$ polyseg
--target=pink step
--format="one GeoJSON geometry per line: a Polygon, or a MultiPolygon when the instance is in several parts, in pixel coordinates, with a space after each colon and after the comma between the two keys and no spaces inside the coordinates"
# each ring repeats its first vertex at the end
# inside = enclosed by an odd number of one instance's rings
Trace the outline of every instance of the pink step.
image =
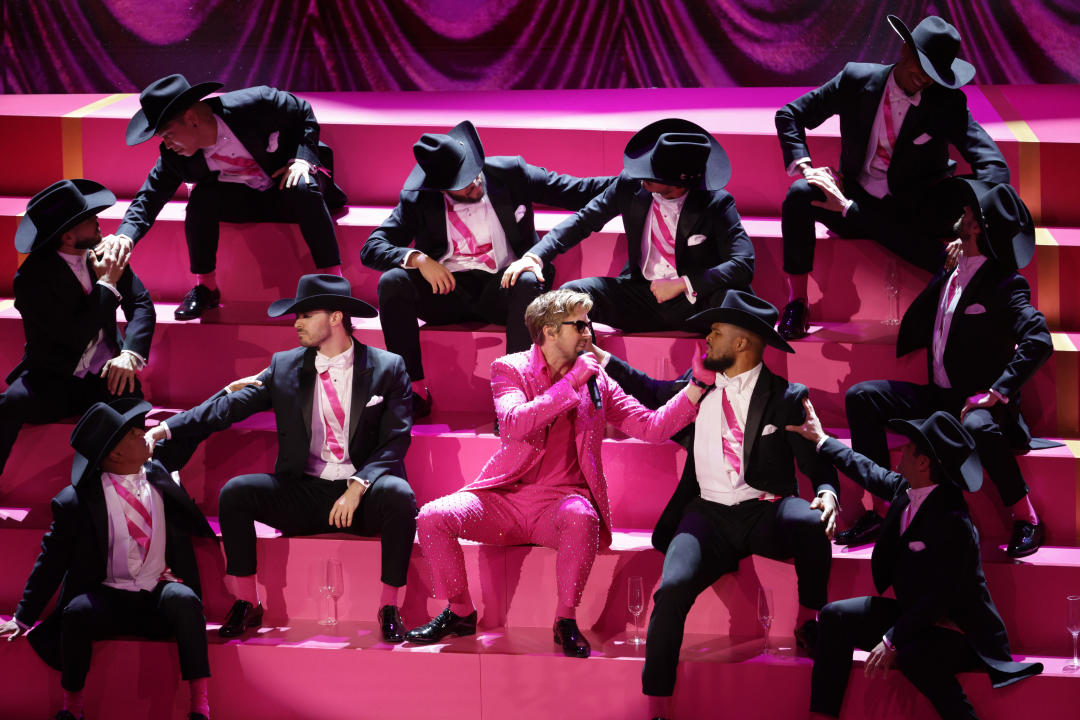
{"type": "MultiPolygon", "coordinates": [[[[210,699],[213,716],[225,720],[259,717],[271,720],[316,717],[332,720],[357,718],[357,693],[340,693],[343,682],[362,691],[364,716],[415,719],[477,720],[512,717],[527,720],[567,717],[567,702],[573,702],[573,716],[607,720],[648,717],[646,701],[640,692],[641,657],[607,645],[586,661],[573,660],[554,653],[547,629],[518,629],[456,640],[434,648],[391,647],[374,642],[374,623],[346,623],[330,631],[308,622],[245,642],[210,645],[210,699]],[[420,678],[438,678],[437,691],[429,681],[419,693],[420,678]]],[[[811,661],[785,650],[772,657],[760,655],[760,641],[722,643],[713,638],[687,636],[675,699],[676,717],[710,717],[718,706],[730,714],[751,717],[802,717],[808,704],[811,661]]],[[[178,680],[179,669],[172,643],[161,641],[115,640],[97,644],[87,688],[87,715],[122,719],[180,716],[186,711],[186,688],[178,680]],[[137,685],[123,680],[138,676],[137,685]]],[[[961,682],[980,716],[989,720],[1006,720],[1020,716],[1065,717],[1080,699],[1080,683],[1075,674],[1061,672],[1065,658],[1028,656],[1027,660],[1044,662],[1047,669],[1042,675],[994,691],[983,674],[961,674],[961,682]]],[[[928,702],[895,672],[886,680],[865,680],[860,652],[853,668],[841,719],[926,720],[937,717],[928,702]]],[[[0,697],[0,713],[7,717],[42,717],[59,706],[58,676],[41,663],[25,641],[0,649],[0,672],[21,679],[0,697]]]]}

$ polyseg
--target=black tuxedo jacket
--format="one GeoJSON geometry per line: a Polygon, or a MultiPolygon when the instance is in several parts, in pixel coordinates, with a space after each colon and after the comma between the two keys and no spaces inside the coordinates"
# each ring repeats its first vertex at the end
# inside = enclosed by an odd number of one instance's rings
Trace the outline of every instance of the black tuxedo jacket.
{"type": "MultiPolygon", "coordinates": [[[[270,175],[296,158],[320,167],[319,140],[320,128],[309,103],[288,92],[265,86],[257,86],[227,93],[205,101],[217,117],[224,121],[263,170],[270,175]]],[[[171,150],[161,143],[160,156],[127,211],[116,233],[129,236],[136,242],[147,232],[163,207],[173,196],[182,182],[195,183],[217,177],[217,172],[209,170],[202,149],[187,158],[171,150]]],[[[342,193],[335,185],[333,193],[342,193]]]]}
{"type": "MultiPolygon", "coordinates": [[[[94,472],[76,484],[65,487],[51,502],[53,520],[42,541],[42,550],[35,563],[14,616],[25,625],[32,625],[39,618],[58,588],[60,593],[56,609],[28,635],[28,640],[45,662],[59,670],[61,666],[60,638],[62,609],[75,598],[99,585],[106,577],[109,548],[108,513],[99,472],[94,472]]],[[[162,494],[166,526],[166,562],[171,571],[199,595],[202,589],[190,536],[214,537],[213,531],[192,499],[170,474],[186,463],[203,437],[159,442],[147,470],[147,480],[162,494]]]]}
{"type": "MultiPolygon", "coordinates": [[[[936,84],[922,91],[919,105],[910,107],[899,130],[887,177],[891,196],[904,207],[916,204],[929,186],[951,174],[956,166],[949,158],[949,145],[955,146],[970,165],[976,179],[996,183],[1009,182],[1009,170],[1000,151],[992,139],[971,117],[963,90],[951,90],[936,84]]],[[[848,183],[856,182],[864,166],[871,131],[892,65],[850,63],[827,83],[784,106],[776,113],[775,120],[785,167],[800,158],[809,156],[804,130],[816,128],[833,115],[839,115],[841,132],[840,171],[848,183]]]]}
{"type": "MultiPolygon", "coordinates": [[[[680,276],[688,277],[696,293],[706,296],[721,288],[748,288],[752,280],[754,269],[754,251],[752,243],[743,228],[732,196],[725,191],[690,190],[679,218],[675,240],[676,270],[680,276]]],[[[641,250],[643,235],[648,231],[652,194],[642,188],[641,182],[623,173],[583,209],[554,228],[530,251],[546,262],[577,244],[618,215],[622,215],[627,242],[628,262],[619,276],[643,279],[641,250]]]]}
{"type": "MultiPolygon", "coordinates": [[[[88,295],[67,264],[55,251],[43,249],[30,254],[16,273],[14,280],[15,305],[22,317],[26,341],[23,358],[5,379],[9,384],[22,373],[45,373],[65,377],[72,375],[90,341],[101,331],[114,342],[117,351],[128,349],[148,360],[156,318],[151,296],[129,266],[124,270],[116,286],[121,298],[95,281],[88,295]],[[125,338],[121,336],[116,323],[116,308],[121,306],[128,322],[125,338]]],[[[88,253],[87,262],[91,279],[95,278],[88,253]]]]}
{"type": "MultiPolygon", "coordinates": [[[[987,260],[963,290],[954,313],[944,353],[944,365],[953,388],[965,397],[992,389],[1009,398],[1003,430],[1014,446],[1026,448],[1030,441],[1030,433],[1020,413],[1021,388],[1053,352],[1052,340],[1044,316],[1030,303],[1030,288],[1025,278],[1017,273],[1004,270],[992,260],[987,260]]],[[[900,326],[897,343],[897,357],[922,348],[927,349],[928,379],[933,379],[931,346],[943,284],[950,275],[944,271],[937,274],[906,311],[900,326]]]]}
{"type": "Polygon", "coordinates": [[[992,683],[997,688],[1042,671],[1041,663],[1015,663],[1011,657],[1006,628],[990,596],[981,565],[977,532],[971,522],[961,490],[951,485],[940,485],[925,499],[904,533],[900,532],[902,513],[909,503],[907,480],[899,474],[886,470],[831,437],[823,443],[820,452],[842,472],[875,495],[890,503],[880,536],[875,545],[871,562],[874,582],[879,594],[893,586],[900,609],[900,617],[886,635],[898,649],[918,640],[928,629],[944,619],[955,623],[988,669],[992,683]]]}
{"type": "MultiPolygon", "coordinates": [[[[221,392],[196,407],[175,416],[167,421],[172,437],[185,437],[222,430],[260,411],[273,410],[277,424],[279,450],[274,472],[280,476],[298,478],[302,477],[308,459],[312,427],[313,402],[317,377],[315,369],[316,349],[300,347],[274,354],[268,369],[260,374],[261,386],[251,385],[230,394],[221,392]]],[[[349,453],[358,475],[375,483],[385,474],[405,478],[404,457],[411,440],[412,402],[411,386],[401,356],[354,341],[354,360],[351,408],[349,422],[349,453]]]]}
{"type": "MultiPolygon", "coordinates": [[[[803,401],[809,393],[805,386],[789,382],[763,366],[752,395],[745,428],[743,453],[746,483],[755,489],[781,496],[799,495],[793,461],[810,479],[817,493],[827,489],[838,496],[836,469],[815,451],[814,445],[800,436],[784,429],[787,424],[800,425],[805,421],[803,401]]],[[[653,533],[652,544],[663,553],[674,535],[689,503],[700,496],[695,467],[694,442],[696,423],[691,423],[673,438],[689,451],[679,484],[664,510],[653,533]]],[[[612,355],[605,370],[628,393],[650,408],[658,408],[689,382],[690,371],[677,381],[655,380],[612,355]]]]}
{"type": "MultiPolygon", "coordinates": [[[[539,241],[534,225],[533,202],[576,211],[583,207],[613,181],[611,177],[580,178],[556,173],[528,164],[519,156],[496,156],[485,159],[483,171],[487,193],[505,234],[512,256],[518,259],[539,241]],[[518,219],[516,215],[518,208],[523,208],[524,214],[518,219]]],[[[401,266],[414,240],[416,249],[435,259],[441,258],[448,250],[445,201],[440,191],[401,191],[398,205],[380,227],[372,232],[362,249],[361,258],[364,265],[383,272],[401,266]]]]}

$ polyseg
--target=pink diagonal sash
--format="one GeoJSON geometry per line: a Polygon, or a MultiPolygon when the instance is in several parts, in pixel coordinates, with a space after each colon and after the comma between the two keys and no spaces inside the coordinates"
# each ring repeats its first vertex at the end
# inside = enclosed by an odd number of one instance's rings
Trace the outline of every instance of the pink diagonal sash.
{"type": "MultiPolygon", "coordinates": [[[[733,407],[729,400],[725,388],[721,391],[722,407],[725,423],[730,432],[735,443],[742,447],[744,434],[737,418],[733,407]]],[[[722,437],[722,445],[723,453],[733,471],[738,474],[741,470],[741,457],[725,433],[722,437]]]]}
{"type": "Polygon", "coordinates": [[[152,530],[152,517],[146,506],[119,481],[109,475],[110,480],[118,496],[122,502],[122,506],[129,534],[139,547],[144,561],[150,544],[150,534],[152,530]]]}
{"type": "Polygon", "coordinates": [[[334,416],[337,421],[338,429],[335,429],[328,416],[323,412],[323,417],[326,434],[326,443],[333,456],[340,459],[344,458],[343,442],[345,435],[345,412],[329,375],[329,369],[318,374],[334,416]]]}
{"type": "Polygon", "coordinates": [[[458,254],[473,258],[482,263],[492,270],[497,268],[496,263],[489,253],[492,247],[491,243],[480,246],[472,232],[453,208],[450,198],[444,196],[448,220],[457,232],[464,238],[466,248],[457,247],[458,254]]]}
{"type": "Polygon", "coordinates": [[[659,234],[659,238],[657,233],[651,233],[653,245],[673,269],[677,269],[676,259],[674,255],[675,249],[675,241],[663,217],[658,204],[654,201],[652,205],[652,211],[659,234]]]}
{"type": "Polygon", "coordinates": [[[895,148],[897,134],[895,127],[892,110],[891,94],[886,88],[883,106],[883,117],[886,134],[889,145],[887,149],[880,136],[877,148],[875,153],[883,168],[887,170],[891,161],[891,155],[895,148]]]}

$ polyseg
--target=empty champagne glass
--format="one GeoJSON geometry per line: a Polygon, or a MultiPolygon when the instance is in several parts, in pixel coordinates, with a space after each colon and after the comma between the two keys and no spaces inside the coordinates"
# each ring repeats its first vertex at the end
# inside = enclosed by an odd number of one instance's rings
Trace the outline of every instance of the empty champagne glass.
{"type": "Polygon", "coordinates": [[[888,316],[881,324],[892,327],[900,324],[899,302],[900,288],[900,275],[898,262],[894,259],[890,258],[886,268],[884,288],[888,301],[888,316]]]}
{"type": "Polygon", "coordinates": [[[638,647],[645,644],[645,640],[641,635],[639,625],[639,621],[644,609],[644,590],[642,577],[638,576],[633,576],[628,579],[628,599],[627,597],[628,610],[634,619],[634,630],[632,635],[628,639],[628,644],[638,647]]]}
{"type": "Polygon", "coordinates": [[[764,631],[764,645],[763,654],[767,655],[771,654],[769,646],[769,634],[773,619],[774,608],[773,599],[773,591],[759,586],[757,601],[757,609],[758,619],[764,631]]]}
{"type": "Polygon", "coordinates": [[[341,561],[335,558],[331,558],[326,560],[322,569],[320,580],[319,591],[324,600],[324,611],[322,617],[319,621],[320,625],[331,626],[336,625],[338,621],[337,612],[337,600],[343,594],[343,577],[341,561]]]}
{"type": "Polygon", "coordinates": [[[1078,636],[1080,636],[1080,595],[1067,595],[1067,630],[1072,635],[1073,649],[1073,660],[1062,669],[1066,672],[1080,672],[1080,657],[1078,657],[1078,636]]]}

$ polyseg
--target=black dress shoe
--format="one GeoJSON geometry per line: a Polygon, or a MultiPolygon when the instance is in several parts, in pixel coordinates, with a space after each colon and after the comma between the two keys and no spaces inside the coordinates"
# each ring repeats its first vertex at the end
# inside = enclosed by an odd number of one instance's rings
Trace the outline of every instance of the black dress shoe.
{"type": "Polygon", "coordinates": [[[194,712],[190,712],[187,720],[209,720],[206,716],[200,713],[194,712]]]}
{"type": "Polygon", "coordinates": [[[413,393],[413,420],[429,416],[431,412],[432,404],[432,398],[430,390],[425,389],[424,396],[416,392],[413,393]]]}
{"type": "Polygon", "coordinates": [[[785,306],[777,329],[779,334],[786,340],[797,340],[807,336],[809,328],[809,308],[804,300],[798,299],[790,302],[785,306]]]}
{"type": "Polygon", "coordinates": [[[397,607],[393,605],[384,605],[378,612],[378,619],[380,626],[382,637],[385,642],[394,644],[404,642],[405,629],[397,607]]]}
{"type": "Polygon", "coordinates": [[[800,626],[795,628],[794,634],[797,646],[803,649],[813,659],[818,641],[819,631],[819,622],[815,619],[809,619],[800,626]]]}
{"type": "Polygon", "coordinates": [[[206,310],[218,307],[220,303],[220,291],[216,289],[212,291],[204,285],[199,284],[187,293],[180,304],[174,312],[175,320],[189,320],[199,318],[206,310]]]}
{"type": "Polygon", "coordinates": [[[1034,524],[1024,521],[1015,521],[1013,529],[1013,534],[1006,551],[1009,556],[1015,558],[1026,557],[1035,553],[1042,545],[1044,538],[1044,523],[1034,524]]]}
{"type": "Polygon", "coordinates": [[[261,604],[255,605],[243,600],[237,600],[233,605],[218,632],[221,637],[236,637],[242,635],[247,629],[260,627],[263,616],[263,608],[261,604]]]}
{"type": "Polygon", "coordinates": [[[55,716],[55,720],[83,720],[85,716],[81,715],[77,718],[69,711],[65,709],[61,709],[55,716]]]}
{"type": "Polygon", "coordinates": [[[835,537],[835,543],[839,545],[860,545],[873,542],[879,534],[884,521],[876,512],[871,510],[863,514],[854,524],[851,528],[839,533],[835,537]]]}
{"type": "Polygon", "coordinates": [[[458,616],[447,607],[437,616],[426,624],[405,633],[405,640],[412,643],[423,644],[429,644],[438,642],[448,636],[455,636],[459,637],[476,634],[477,614],[475,610],[467,616],[458,616]]]}
{"type": "Polygon", "coordinates": [[[591,651],[590,644],[581,632],[573,618],[558,618],[553,626],[554,643],[561,646],[564,654],[568,657],[589,658],[591,651]]]}

